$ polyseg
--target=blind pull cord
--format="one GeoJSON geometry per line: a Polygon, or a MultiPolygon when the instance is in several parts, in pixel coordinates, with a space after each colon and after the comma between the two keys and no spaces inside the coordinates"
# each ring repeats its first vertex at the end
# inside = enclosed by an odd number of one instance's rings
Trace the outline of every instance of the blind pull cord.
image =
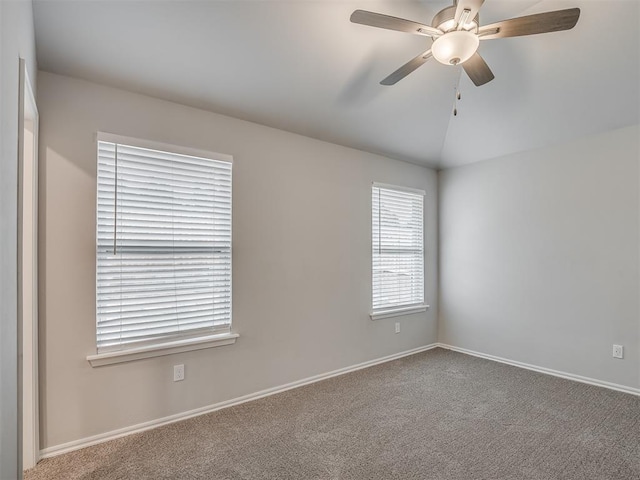
{"type": "Polygon", "coordinates": [[[382,229],[381,220],[381,195],[382,189],[378,189],[378,233],[377,231],[378,237],[378,253],[380,256],[381,252],[381,233],[382,229]]]}
{"type": "Polygon", "coordinates": [[[114,257],[117,253],[117,217],[118,185],[118,145],[119,144],[115,143],[115,162],[114,197],[114,222],[113,245],[113,251],[114,257]]]}

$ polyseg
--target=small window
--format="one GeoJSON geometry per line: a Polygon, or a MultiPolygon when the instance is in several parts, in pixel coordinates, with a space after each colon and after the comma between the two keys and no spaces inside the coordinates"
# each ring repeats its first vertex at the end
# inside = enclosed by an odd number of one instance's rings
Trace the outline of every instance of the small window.
{"type": "Polygon", "coordinates": [[[232,164],[229,157],[223,155],[195,156],[170,151],[147,148],[145,143],[102,141],[99,136],[98,146],[97,233],[97,345],[98,353],[159,344],[178,339],[202,337],[217,333],[229,333],[231,325],[231,218],[231,192],[232,164]]]}
{"type": "Polygon", "coordinates": [[[409,313],[413,311],[412,307],[421,307],[424,311],[424,263],[423,214],[424,192],[410,189],[374,184],[372,190],[372,319],[376,313],[405,310],[409,313]]]}

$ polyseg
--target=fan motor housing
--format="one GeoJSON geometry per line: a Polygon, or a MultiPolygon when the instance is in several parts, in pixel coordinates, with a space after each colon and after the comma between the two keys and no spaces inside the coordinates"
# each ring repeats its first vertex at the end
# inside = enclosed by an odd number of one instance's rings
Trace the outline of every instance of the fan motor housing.
{"type": "MultiPolygon", "coordinates": [[[[440,29],[444,32],[448,32],[456,27],[455,22],[455,18],[456,6],[450,6],[438,12],[434,17],[431,24],[432,27],[440,29]]],[[[465,24],[468,26],[473,23],[472,28],[464,28],[465,30],[477,33],[479,26],[479,14],[478,13],[472,21],[472,22],[465,24]]]]}

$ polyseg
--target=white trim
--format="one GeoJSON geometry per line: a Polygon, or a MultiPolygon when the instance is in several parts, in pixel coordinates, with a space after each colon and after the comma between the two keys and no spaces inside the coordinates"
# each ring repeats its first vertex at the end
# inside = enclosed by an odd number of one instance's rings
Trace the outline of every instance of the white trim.
{"type": "Polygon", "coordinates": [[[485,359],[529,370],[583,383],[640,396],[640,388],[636,388],[622,385],[569,373],[529,364],[483,353],[470,350],[445,344],[439,343],[436,345],[441,348],[485,359]]]}
{"type": "Polygon", "coordinates": [[[84,448],[111,440],[208,413],[279,393],[330,378],[433,349],[438,347],[481,358],[563,378],[636,395],[640,395],[640,389],[625,386],[527,364],[441,343],[432,344],[365,362],[326,373],[317,375],[276,387],[264,390],[207,406],[127,427],[46,448],[40,451],[40,458],[44,459],[84,448]]]}
{"type": "Polygon", "coordinates": [[[96,354],[87,356],[87,361],[94,367],[127,362],[147,358],[172,354],[233,344],[240,335],[236,333],[219,334],[178,340],[157,344],[117,351],[96,354]]]}
{"type": "Polygon", "coordinates": [[[404,315],[412,314],[425,311],[431,306],[424,304],[420,305],[416,305],[405,307],[395,307],[382,310],[375,311],[370,313],[370,317],[372,320],[376,320],[393,317],[404,315]]]}
{"type": "Polygon", "coordinates": [[[402,186],[395,185],[376,182],[372,182],[372,187],[392,190],[404,192],[412,193],[424,196],[426,196],[426,192],[423,190],[402,186]]]}
{"type": "Polygon", "coordinates": [[[40,451],[40,458],[47,458],[76,450],[154,428],[244,403],[279,393],[327,379],[412,355],[436,348],[436,343],[416,348],[325,373],[313,376],[283,385],[267,389],[218,403],[131,426],[46,448],[40,451]]]}
{"type": "Polygon", "coordinates": [[[120,144],[172,153],[180,155],[184,155],[226,162],[233,163],[233,158],[231,155],[208,151],[189,147],[170,144],[148,140],[102,132],[96,132],[96,141],[101,141],[120,144]]]}
{"type": "Polygon", "coordinates": [[[25,60],[19,57],[18,167],[19,171],[18,190],[18,266],[18,310],[20,318],[18,338],[22,344],[23,359],[19,372],[19,410],[21,434],[20,443],[21,469],[25,470],[36,465],[39,459],[39,414],[38,363],[38,193],[39,114],[25,60]],[[23,271],[25,253],[23,249],[25,239],[24,234],[24,213],[29,206],[31,211],[32,262],[32,272],[23,271]],[[25,178],[25,129],[27,121],[33,122],[31,178],[25,178]],[[24,303],[25,281],[31,280],[31,315],[27,324],[24,320],[24,303]],[[28,182],[32,188],[31,203],[24,203],[24,187],[28,182]]]}

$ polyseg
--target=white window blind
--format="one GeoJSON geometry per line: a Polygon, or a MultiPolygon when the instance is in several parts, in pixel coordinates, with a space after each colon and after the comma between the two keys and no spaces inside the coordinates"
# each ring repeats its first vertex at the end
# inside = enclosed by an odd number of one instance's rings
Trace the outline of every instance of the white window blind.
{"type": "Polygon", "coordinates": [[[372,260],[373,312],[377,311],[420,304],[424,303],[424,261],[423,216],[424,193],[398,189],[374,184],[372,188],[372,246],[373,256],[372,260]]]}
{"type": "Polygon", "coordinates": [[[97,352],[120,350],[182,338],[229,332],[231,323],[231,192],[232,166],[230,162],[179,154],[105,141],[98,141],[97,239],[97,352]]]}

